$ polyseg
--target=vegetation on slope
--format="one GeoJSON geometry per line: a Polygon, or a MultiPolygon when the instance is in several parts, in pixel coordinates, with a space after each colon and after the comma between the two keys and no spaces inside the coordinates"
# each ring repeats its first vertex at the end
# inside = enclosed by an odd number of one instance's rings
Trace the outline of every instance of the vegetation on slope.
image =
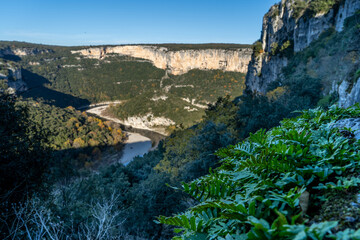
{"type": "Polygon", "coordinates": [[[41,126],[41,131],[47,133],[47,141],[52,149],[57,150],[61,150],[71,148],[84,148],[89,146],[94,147],[99,147],[109,145],[114,145],[121,144],[125,137],[125,135],[122,131],[119,126],[108,121],[103,121],[95,117],[89,116],[84,112],[76,110],[72,107],[70,107],[63,109],[48,105],[40,102],[31,101],[29,102],[19,102],[18,105],[23,105],[29,109],[29,117],[31,121],[41,126]]]}
{"type": "Polygon", "coordinates": [[[355,118],[360,117],[360,106],[344,109],[333,106],[328,111],[316,110],[303,111],[301,116],[294,119],[281,121],[281,126],[273,128],[269,131],[260,130],[242,142],[217,152],[217,155],[222,157],[222,166],[209,174],[188,184],[183,184],[184,191],[201,203],[192,207],[186,213],[172,217],[159,217],[160,222],[181,227],[185,231],[180,239],[210,239],[322,239],[326,236],[331,238],[344,239],[345,235],[354,238],[360,238],[360,231],[353,232],[360,227],[357,220],[359,216],[357,208],[351,205],[352,201],[357,201],[360,179],[358,175],[360,159],[358,153],[360,145],[349,129],[340,130],[333,125],[338,119],[355,118]],[[345,196],[349,200],[331,215],[324,211],[323,206],[335,202],[345,196]]]}
{"type": "Polygon", "coordinates": [[[171,75],[168,79],[163,79],[161,83],[162,89],[158,86],[161,90],[157,90],[155,95],[149,92],[139,95],[120,104],[113,106],[109,109],[109,113],[121,119],[125,119],[131,116],[143,116],[148,113],[152,113],[156,117],[166,116],[174,121],[178,124],[182,124],[185,127],[189,127],[195,123],[195,120],[200,120],[208,103],[215,102],[218,96],[226,97],[226,95],[237,96],[241,96],[245,86],[245,78],[244,74],[235,72],[226,72],[219,70],[206,71],[200,70],[192,70],[185,74],[177,76],[171,75]]]}
{"type": "Polygon", "coordinates": [[[294,17],[297,18],[304,16],[314,17],[317,14],[321,13],[325,14],[329,12],[329,10],[334,8],[336,6],[338,7],[340,4],[344,2],[344,0],[309,0],[311,1],[303,0],[295,0],[292,6],[294,13],[294,17]]]}
{"type": "MultiPolygon", "coordinates": [[[[35,79],[32,77],[27,78],[28,82],[35,87],[40,84],[44,84],[54,90],[86,99],[92,102],[98,102],[112,100],[121,100],[131,98],[144,91],[154,91],[164,73],[164,70],[158,69],[148,62],[144,62],[128,57],[110,57],[103,61],[83,58],[78,59],[68,51],[63,51],[46,55],[46,54],[22,57],[22,60],[25,64],[24,68],[31,73],[39,75],[43,78],[43,82],[30,82],[35,79]]],[[[54,99],[60,102],[61,99],[54,99]]]]}
{"type": "Polygon", "coordinates": [[[0,104],[1,118],[0,131],[2,138],[0,145],[0,160],[2,183],[0,189],[0,199],[4,201],[14,198],[22,198],[23,191],[30,193],[30,189],[36,188],[44,182],[52,182],[51,178],[55,179],[61,176],[55,175],[61,171],[66,171],[72,168],[71,172],[65,173],[68,175],[74,171],[100,163],[101,156],[102,152],[110,150],[109,146],[116,147],[116,150],[120,150],[122,146],[125,136],[119,127],[108,122],[104,122],[97,118],[91,117],[72,108],[62,109],[56,107],[33,101],[20,101],[14,97],[6,94],[0,94],[0,104]]]}
{"type": "Polygon", "coordinates": [[[35,131],[37,126],[30,121],[28,117],[28,112],[26,108],[16,105],[16,101],[12,96],[0,94],[0,133],[1,137],[0,146],[0,197],[1,203],[8,201],[15,202],[22,200],[25,191],[30,194],[40,184],[44,177],[43,173],[47,166],[46,160],[48,156],[47,150],[43,143],[46,137],[41,132],[35,131]]]}
{"type": "MultiPolygon", "coordinates": [[[[68,152],[58,151],[52,153],[52,159],[49,163],[52,169],[53,175],[43,181],[32,196],[25,203],[26,208],[20,206],[8,212],[15,213],[21,211],[22,215],[11,215],[6,220],[9,224],[34,215],[34,212],[46,213],[46,221],[45,226],[56,226],[57,236],[61,239],[68,235],[75,239],[87,236],[94,239],[97,233],[107,233],[102,239],[109,239],[116,236],[130,239],[135,236],[147,239],[167,239],[172,236],[171,228],[158,225],[152,222],[156,216],[163,215],[169,216],[194,205],[194,201],[184,194],[171,188],[165,187],[166,183],[180,188],[179,181],[191,181],[208,173],[210,168],[217,168],[219,164],[219,157],[213,154],[218,148],[225,147],[242,139],[260,128],[269,128],[275,126],[279,120],[292,115],[291,111],[297,108],[313,106],[312,95],[302,94],[302,87],[294,87],[289,94],[273,94],[274,97],[246,95],[234,102],[230,101],[230,97],[220,99],[208,108],[202,122],[188,129],[178,129],[160,145],[159,149],[146,155],[142,158],[137,158],[127,166],[115,165],[104,168],[97,173],[78,171],[74,171],[73,162],[79,162],[78,155],[74,156],[68,152]],[[99,214],[106,209],[107,229],[99,228],[99,214]],[[45,194],[38,194],[42,186],[46,186],[45,194]],[[95,230],[86,232],[85,228],[95,230]]],[[[38,234],[41,229],[34,225],[27,225],[31,230],[31,234],[38,234]]],[[[18,231],[11,233],[21,238],[24,225],[20,225],[18,231]]],[[[64,116],[69,111],[77,111],[70,109],[65,109],[64,116]]],[[[70,153],[75,150],[84,150],[80,149],[71,149],[70,153]]],[[[77,128],[72,125],[69,130],[77,128]]],[[[36,217],[33,222],[39,222],[36,217]]],[[[42,132],[41,128],[37,129],[42,132]]]]}
{"type": "MultiPolygon", "coordinates": [[[[117,100],[126,100],[126,104],[118,109],[113,109],[113,114],[122,118],[144,114],[151,112],[156,116],[163,116],[183,125],[190,126],[201,119],[201,115],[205,113],[203,109],[195,107],[182,99],[186,98],[206,106],[207,103],[216,101],[217,97],[227,95],[240,96],[244,88],[244,74],[233,72],[223,72],[219,70],[207,71],[193,70],[183,75],[166,77],[165,70],[156,68],[150,61],[126,56],[111,55],[102,60],[90,59],[70,52],[81,47],[65,47],[23,43],[19,42],[0,42],[0,51],[4,49],[10,51],[14,49],[21,49],[28,52],[28,55],[19,57],[5,54],[4,58],[11,58],[23,68],[23,76],[30,89],[22,95],[25,97],[42,98],[53,104],[63,107],[71,106],[78,107],[92,103],[117,100]],[[156,104],[150,100],[163,95],[168,96],[168,100],[160,101],[156,104]],[[192,112],[183,108],[195,109],[192,112]]],[[[166,47],[170,50],[207,49],[235,49],[248,47],[247,45],[235,44],[161,44],[156,46],[166,47]]]]}

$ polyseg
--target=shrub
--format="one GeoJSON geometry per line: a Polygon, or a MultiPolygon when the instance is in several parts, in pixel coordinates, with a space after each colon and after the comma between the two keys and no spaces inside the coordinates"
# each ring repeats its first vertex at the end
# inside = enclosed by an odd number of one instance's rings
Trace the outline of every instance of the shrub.
{"type": "Polygon", "coordinates": [[[313,15],[313,16],[319,13],[327,13],[335,4],[339,4],[343,2],[343,0],[314,0],[309,3],[309,8],[313,15]]]}
{"type": "Polygon", "coordinates": [[[336,103],[338,101],[338,97],[336,93],[332,93],[334,94],[330,94],[325,96],[318,101],[317,105],[320,107],[321,107],[325,109],[336,103]]]}
{"type": "Polygon", "coordinates": [[[300,18],[306,9],[307,7],[308,6],[306,1],[302,0],[295,0],[293,4],[292,5],[293,15],[295,19],[300,18]]]}
{"type": "Polygon", "coordinates": [[[279,16],[280,12],[278,3],[277,5],[276,3],[273,7],[275,9],[272,10],[271,17],[274,18],[278,16],[279,16]]]}
{"type": "Polygon", "coordinates": [[[354,79],[355,81],[359,79],[360,77],[360,69],[359,69],[355,72],[354,77],[354,79]]]}
{"type": "Polygon", "coordinates": [[[279,46],[279,43],[275,42],[271,44],[270,54],[274,56],[274,55],[278,55],[288,57],[288,58],[292,56],[294,52],[293,45],[293,41],[287,40],[280,45],[282,46],[279,46]]]}
{"type": "Polygon", "coordinates": [[[270,54],[272,55],[276,55],[279,49],[279,44],[277,42],[273,42],[271,45],[270,54]]]}
{"type": "Polygon", "coordinates": [[[262,53],[264,52],[262,45],[263,44],[259,41],[258,41],[254,43],[253,46],[253,53],[255,57],[257,57],[262,53]]]}

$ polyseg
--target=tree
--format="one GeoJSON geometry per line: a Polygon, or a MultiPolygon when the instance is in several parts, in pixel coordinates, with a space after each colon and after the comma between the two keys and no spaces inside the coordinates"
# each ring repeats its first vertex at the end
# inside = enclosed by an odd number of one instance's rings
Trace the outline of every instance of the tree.
{"type": "Polygon", "coordinates": [[[0,145],[0,200],[5,201],[14,201],[22,199],[23,195],[28,194],[41,183],[42,178],[47,168],[46,159],[48,155],[48,151],[44,145],[44,136],[37,131],[37,126],[27,120],[28,110],[26,106],[17,104],[15,96],[4,94],[0,94],[0,134],[1,138],[0,145]]]}

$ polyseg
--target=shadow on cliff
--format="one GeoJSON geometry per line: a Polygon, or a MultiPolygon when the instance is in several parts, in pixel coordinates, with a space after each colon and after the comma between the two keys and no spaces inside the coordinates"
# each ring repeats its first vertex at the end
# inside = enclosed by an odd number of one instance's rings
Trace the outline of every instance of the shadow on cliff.
{"type": "Polygon", "coordinates": [[[22,73],[23,79],[28,86],[28,90],[20,95],[25,98],[43,99],[48,104],[63,108],[69,106],[77,107],[90,104],[88,100],[73,96],[69,94],[64,93],[53,90],[46,87],[47,84],[52,84],[49,80],[35,73],[29,71],[23,68],[22,73]]]}
{"type": "Polygon", "coordinates": [[[2,58],[6,60],[11,60],[9,61],[17,62],[21,61],[21,58],[18,56],[14,54],[15,55],[4,55],[2,58]]]}

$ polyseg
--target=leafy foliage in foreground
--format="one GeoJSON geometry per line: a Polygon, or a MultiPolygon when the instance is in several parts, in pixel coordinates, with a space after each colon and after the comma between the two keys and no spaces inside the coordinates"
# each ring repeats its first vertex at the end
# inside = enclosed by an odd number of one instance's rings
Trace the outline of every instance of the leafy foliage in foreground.
{"type": "Polygon", "coordinates": [[[359,190],[359,177],[357,173],[360,169],[359,163],[360,157],[359,153],[360,143],[354,139],[350,129],[340,130],[334,127],[334,122],[340,119],[360,117],[360,105],[351,108],[343,109],[333,106],[327,111],[317,109],[313,110],[303,111],[301,116],[294,119],[283,120],[280,126],[274,128],[267,132],[260,130],[253,134],[244,141],[216,152],[222,158],[222,166],[209,174],[188,184],[183,183],[184,191],[200,202],[185,213],[171,217],[158,217],[160,223],[181,227],[177,232],[182,232],[181,236],[173,239],[311,239],[360,239],[360,230],[352,230],[360,227],[356,222],[346,230],[339,214],[335,222],[325,217],[320,221],[314,221],[314,216],[322,213],[318,211],[334,191],[338,195],[346,194],[352,195],[359,190]]]}

